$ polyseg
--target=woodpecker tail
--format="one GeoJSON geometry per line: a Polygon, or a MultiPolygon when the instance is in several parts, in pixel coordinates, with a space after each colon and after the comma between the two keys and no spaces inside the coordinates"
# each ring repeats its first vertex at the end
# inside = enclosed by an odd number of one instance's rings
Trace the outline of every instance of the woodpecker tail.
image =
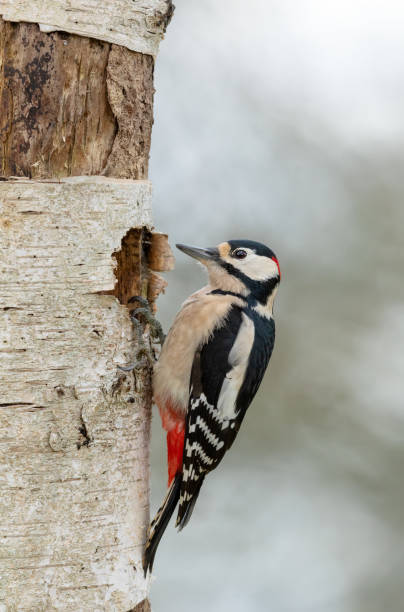
{"type": "Polygon", "coordinates": [[[180,532],[187,524],[191,516],[200,491],[202,485],[204,480],[204,475],[200,475],[192,481],[183,478],[181,484],[178,513],[176,521],[176,526],[180,532]]]}
{"type": "Polygon", "coordinates": [[[148,569],[152,572],[153,563],[157,548],[161,538],[178,503],[180,495],[181,480],[182,476],[181,473],[177,473],[174,478],[165,498],[162,505],[150,525],[149,530],[148,539],[145,547],[145,551],[143,557],[143,566],[145,577],[148,569]]]}

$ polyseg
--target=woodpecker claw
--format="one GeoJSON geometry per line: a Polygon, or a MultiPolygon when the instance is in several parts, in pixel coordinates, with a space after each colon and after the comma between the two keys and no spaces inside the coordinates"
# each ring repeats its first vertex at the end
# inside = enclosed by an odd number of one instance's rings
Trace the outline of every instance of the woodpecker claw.
{"type": "Polygon", "coordinates": [[[128,299],[128,303],[132,303],[137,302],[141,304],[145,307],[149,307],[149,303],[147,299],[141,296],[135,295],[128,299]]]}
{"type": "Polygon", "coordinates": [[[147,299],[140,296],[132,296],[128,301],[128,303],[138,302],[141,306],[131,311],[131,319],[136,328],[140,322],[136,318],[137,315],[141,314],[142,316],[149,325],[152,338],[157,340],[161,347],[162,347],[166,337],[164,333],[160,322],[156,319],[151,311],[149,303],[147,299]]]}
{"type": "Polygon", "coordinates": [[[125,372],[133,371],[134,369],[138,369],[141,365],[141,363],[134,363],[127,366],[123,366],[119,365],[117,367],[121,370],[125,372]]]}
{"type": "Polygon", "coordinates": [[[146,345],[143,339],[143,325],[136,316],[141,315],[149,326],[151,338],[159,343],[162,348],[165,338],[160,322],[152,314],[148,301],[141,296],[132,296],[128,301],[128,303],[138,302],[141,306],[130,311],[130,317],[135,329],[137,343],[136,360],[134,363],[126,366],[118,366],[119,369],[126,372],[145,367],[145,361],[138,358],[143,356],[151,367],[154,365],[155,359],[152,347],[146,345]]]}
{"type": "Polygon", "coordinates": [[[139,322],[135,317],[139,314],[141,314],[149,325],[152,338],[158,341],[161,347],[165,340],[165,335],[162,328],[161,324],[154,316],[151,311],[149,306],[145,307],[141,307],[134,309],[131,313],[131,318],[134,323],[136,321],[135,325],[139,322]]]}

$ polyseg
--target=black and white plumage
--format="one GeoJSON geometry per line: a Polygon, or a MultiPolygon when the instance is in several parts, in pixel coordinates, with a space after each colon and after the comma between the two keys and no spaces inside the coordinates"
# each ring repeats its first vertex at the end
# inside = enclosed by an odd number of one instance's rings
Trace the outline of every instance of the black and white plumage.
{"type": "Polygon", "coordinates": [[[215,249],[202,249],[177,245],[184,252],[196,258],[207,267],[210,281],[209,285],[190,297],[183,305],[167,337],[154,377],[154,395],[162,416],[163,426],[167,431],[169,475],[169,491],[150,528],[144,558],[144,569],[152,568],[156,547],[178,502],[177,526],[182,529],[189,520],[205,477],[211,471],[215,469],[233,443],[246,412],[258,389],[268,364],[274,346],[275,326],[272,314],[273,302],[280,279],[279,264],[273,252],[264,245],[246,240],[224,242],[215,249]]]}
{"type": "Polygon", "coordinates": [[[244,307],[232,306],[224,326],[217,329],[210,340],[197,351],[192,368],[189,405],[187,419],[183,460],[183,469],[177,520],[176,524],[181,528],[187,524],[205,475],[216,467],[232,444],[237,434],[247,409],[256,393],[266,369],[273,348],[275,337],[275,326],[272,318],[265,320],[250,308],[247,300],[244,307]],[[237,342],[249,352],[237,351],[237,342]]]}

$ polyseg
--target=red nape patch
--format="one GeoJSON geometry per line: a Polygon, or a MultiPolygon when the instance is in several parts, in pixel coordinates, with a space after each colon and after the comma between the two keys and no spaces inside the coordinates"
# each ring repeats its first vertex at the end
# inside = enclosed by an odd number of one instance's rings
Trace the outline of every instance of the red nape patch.
{"type": "Polygon", "coordinates": [[[280,280],[281,278],[281,273],[279,263],[276,257],[272,257],[271,259],[276,263],[278,270],[280,280]]]}
{"type": "Polygon", "coordinates": [[[167,447],[168,469],[168,488],[177,473],[182,470],[184,440],[184,424],[178,424],[176,427],[167,433],[167,447]]]}

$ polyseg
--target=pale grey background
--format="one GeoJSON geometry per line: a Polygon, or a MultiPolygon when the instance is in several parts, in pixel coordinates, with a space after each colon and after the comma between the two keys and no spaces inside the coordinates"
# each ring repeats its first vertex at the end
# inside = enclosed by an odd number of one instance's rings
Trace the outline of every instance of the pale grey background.
{"type": "MultiPolygon", "coordinates": [[[[279,257],[283,278],[276,305],[277,339],[270,369],[233,448],[220,467],[206,482],[189,526],[178,535],[171,522],[157,554],[152,598],[153,612],[384,612],[401,612],[404,608],[404,537],[403,278],[404,4],[390,1],[265,0],[176,0],[176,12],[160,51],[156,69],[156,112],[152,146],[151,172],[155,193],[154,215],[158,229],[169,233],[170,241],[209,246],[230,238],[247,237],[268,243],[279,257]]],[[[167,329],[182,299],[205,282],[203,274],[195,263],[177,251],[177,269],[168,275],[169,289],[159,303],[159,316],[167,329]]],[[[152,465],[152,510],[156,509],[164,495],[166,475],[164,439],[157,414],[153,426],[152,465]]]]}

